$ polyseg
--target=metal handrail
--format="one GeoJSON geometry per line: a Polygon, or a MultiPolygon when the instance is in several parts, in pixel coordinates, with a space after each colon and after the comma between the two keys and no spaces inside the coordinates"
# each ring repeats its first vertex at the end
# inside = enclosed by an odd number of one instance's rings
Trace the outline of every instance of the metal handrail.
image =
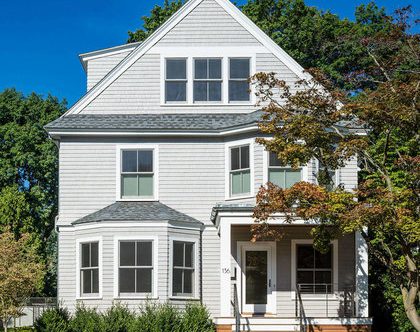
{"type": "Polygon", "coordinates": [[[307,330],[307,320],[305,312],[301,295],[300,285],[296,283],[296,288],[295,311],[296,317],[299,317],[299,320],[300,332],[306,332],[307,330]]]}
{"type": "Polygon", "coordinates": [[[235,327],[235,332],[240,332],[240,322],[241,316],[239,308],[239,303],[238,296],[237,285],[238,284],[234,283],[234,296],[233,303],[234,309],[235,327]]]}

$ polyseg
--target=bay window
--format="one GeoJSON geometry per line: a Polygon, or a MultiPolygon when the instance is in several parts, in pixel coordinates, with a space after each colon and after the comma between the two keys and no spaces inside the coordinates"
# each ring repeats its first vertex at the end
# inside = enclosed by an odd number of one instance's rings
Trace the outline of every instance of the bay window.
{"type": "Polygon", "coordinates": [[[80,258],[80,283],[81,296],[99,295],[99,242],[90,242],[88,243],[81,243],[80,246],[81,257],[80,258]]]}
{"type": "Polygon", "coordinates": [[[299,168],[295,169],[289,166],[282,165],[275,152],[269,152],[268,169],[268,181],[284,189],[292,187],[296,183],[301,181],[302,177],[302,170],[299,168]]]}
{"type": "Polygon", "coordinates": [[[250,145],[245,145],[243,146],[230,148],[230,192],[231,196],[235,196],[239,195],[248,194],[251,192],[250,161],[250,145]]]}
{"type": "Polygon", "coordinates": [[[195,280],[195,243],[190,242],[178,241],[173,241],[172,258],[172,296],[190,297],[194,296],[195,280]]]}

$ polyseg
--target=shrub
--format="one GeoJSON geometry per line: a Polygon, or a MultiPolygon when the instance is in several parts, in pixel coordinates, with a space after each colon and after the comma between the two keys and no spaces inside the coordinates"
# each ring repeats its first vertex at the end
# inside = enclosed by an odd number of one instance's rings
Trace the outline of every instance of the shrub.
{"type": "Polygon", "coordinates": [[[214,332],[215,328],[210,318],[208,311],[204,306],[197,303],[191,303],[186,306],[185,312],[183,314],[181,322],[181,331],[198,332],[214,332]]]}
{"type": "Polygon", "coordinates": [[[134,315],[127,307],[118,303],[109,309],[107,311],[103,316],[103,332],[127,332],[132,323],[134,319],[134,315]]]}
{"type": "Polygon", "coordinates": [[[66,308],[57,307],[59,308],[54,308],[45,310],[39,318],[35,321],[34,326],[34,330],[38,332],[64,332],[68,331],[69,319],[69,314],[66,308]]]}
{"type": "Polygon", "coordinates": [[[175,332],[180,331],[181,321],[180,314],[174,307],[169,304],[155,304],[148,302],[141,310],[140,314],[130,327],[129,332],[175,332]]]}
{"type": "Polygon", "coordinates": [[[76,308],[76,311],[69,324],[69,332],[103,332],[102,325],[102,317],[95,309],[87,308],[82,305],[76,308]]]}

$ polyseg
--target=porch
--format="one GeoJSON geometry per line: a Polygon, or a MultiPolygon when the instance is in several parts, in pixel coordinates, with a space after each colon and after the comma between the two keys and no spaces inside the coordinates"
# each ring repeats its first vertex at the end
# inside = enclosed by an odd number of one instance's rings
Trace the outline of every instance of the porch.
{"type": "Polygon", "coordinates": [[[265,241],[251,242],[250,226],[253,222],[250,212],[243,205],[239,211],[218,211],[215,222],[218,227],[221,241],[220,254],[221,265],[220,278],[221,283],[220,294],[221,303],[220,316],[215,319],[219,331],[368,331],[371,323],[367,309],[367,252],[365,243],[359,234],[349,234],[331,242],[329,253],[320,253],[314,250],[310,234],[313,225],[298,221],[292,225],[286,223],[279,217],[270,221],[271,227],[284,231],[284,237],[275,241],[265,241]]]}

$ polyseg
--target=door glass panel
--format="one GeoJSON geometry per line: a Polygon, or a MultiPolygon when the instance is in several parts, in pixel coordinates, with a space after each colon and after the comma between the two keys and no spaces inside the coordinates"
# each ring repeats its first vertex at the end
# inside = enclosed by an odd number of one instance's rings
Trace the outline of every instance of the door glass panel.
{"type": "Polygon", "coordinates": [[[267,304],[267,251],[246,251],[245,254],[246,258],[245,259],[246,264],[245,268],[246,290],[246,304],[267,304]]]}

